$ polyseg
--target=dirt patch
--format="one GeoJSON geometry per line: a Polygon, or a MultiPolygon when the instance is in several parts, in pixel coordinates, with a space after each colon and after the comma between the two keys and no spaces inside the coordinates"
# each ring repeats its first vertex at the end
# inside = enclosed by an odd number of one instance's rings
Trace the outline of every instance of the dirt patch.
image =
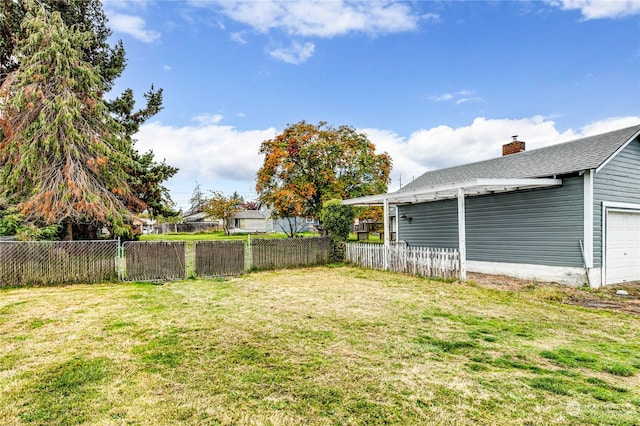
{"type": "Polygon", "coordinates": [[[597,289],[577,288],[565,286],[557,283],[536,282],[497,275],[469,273],[468,280],[482,287],[490,288],[507,291],[524,291],[542,287],[549,287],[554,288],[564,295],[562,302],[566,304],[582,306],[587,308],[623,311],[640,315],[640,281],[608,286],[597,289]],[[625,290],[629,295],[617,295],[618,290],[625,290]]]}

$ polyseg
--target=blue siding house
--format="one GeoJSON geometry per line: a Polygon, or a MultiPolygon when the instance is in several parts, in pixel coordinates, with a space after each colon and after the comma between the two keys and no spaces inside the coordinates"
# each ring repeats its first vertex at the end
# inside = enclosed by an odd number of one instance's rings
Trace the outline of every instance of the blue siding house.
{"type": "Polygon", "coordinates": [[[530,151],[524,151],[524,142],[516,141],[503,146],[503,156],[480,162],[427,172],[397,192],[346,200],[344,204],[397,206],[396,237],[413,246],[455,248],[460,249],[463,277],[466,271],[497,274],[543,281],[554,281],[571,285],[589,284],[593,287],[640,280],[640,125],[530,151]]]}

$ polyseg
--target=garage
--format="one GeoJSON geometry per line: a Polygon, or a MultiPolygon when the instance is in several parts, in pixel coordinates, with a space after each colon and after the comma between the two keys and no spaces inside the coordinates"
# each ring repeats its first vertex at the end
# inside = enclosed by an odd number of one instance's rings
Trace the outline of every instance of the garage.
{"type": "Polygon", "coordinates": [[[640,211],[607,211],[606,240],[606,280],[607,284],[613,284],[634,281],[640,281],[640,211]]]}

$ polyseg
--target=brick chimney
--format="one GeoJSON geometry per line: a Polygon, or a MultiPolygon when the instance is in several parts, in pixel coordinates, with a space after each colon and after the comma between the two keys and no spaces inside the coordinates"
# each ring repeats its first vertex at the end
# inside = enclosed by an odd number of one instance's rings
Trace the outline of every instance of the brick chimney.
{"type": "Polygon", "coordinates": [[[525,142],[517,140],[518,135],[512,136],[513,140],[509,143],[502,146],[502,155],[504,156],[513,154],[525,151],[525,142]]]}

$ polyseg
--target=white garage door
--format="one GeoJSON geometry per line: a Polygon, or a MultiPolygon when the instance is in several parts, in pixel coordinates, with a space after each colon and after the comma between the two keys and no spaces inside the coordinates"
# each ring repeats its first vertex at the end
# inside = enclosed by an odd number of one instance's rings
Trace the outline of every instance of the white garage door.
{"type": "Polygon", "coordinates": [[[640,212],[624,212],[610,211],[607,216],[606,247],[606,278],[607,284],[612,284],[633,281],[640,281],[640,212]]]}

